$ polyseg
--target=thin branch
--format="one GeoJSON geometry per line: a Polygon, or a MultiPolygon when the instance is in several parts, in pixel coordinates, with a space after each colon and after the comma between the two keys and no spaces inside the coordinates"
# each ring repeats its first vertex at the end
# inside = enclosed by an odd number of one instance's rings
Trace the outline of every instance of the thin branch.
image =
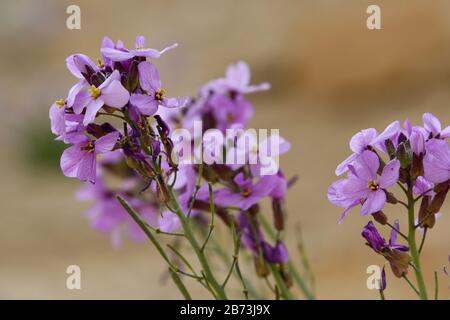
{"type": "Polygon", "coordinates": [[[189,218],[193,209],[196,198],[197,195],[201,186],[201,182],[203,173],[203,162],[199,165],[199,169],[196,183],[192,199],[191,199],[187,215],[188,219],[189,218]]]}
{"type": "Polygon", "coordinates": [[[426,227],[425,226],[423,233],[422,239],[420,244],[418,252],[420,253],[418,254],[420,254],[423,248],[425,241],[427,233],[428,228],[426,227]]]}
{"type": "Polygon", "coordinates": [[[421,199],[424,196],[428,193],[432,191],[433,189],[434,188],[429,188],[431,189],[424,191],[426,192],[421,193],[420,195],[413,199],[414,203],[421,199]]]}
{"type": "Polygon", "coordinates": [[[403,275],[403,277],[410,286],[419,297],[420,297],[420,293],[419,292],[407,277],[406,275],[403,275]]]}
{"type": "Polygon", "coordinates": [[[200,250],[203,252],[207,244],[214,229],[215,213],[215,209],[214,198],[212,190],[212,187],[210,183],[208,183],[208,187],[210,204],[210,208],[211,218],[209,226],[209,230],[205,240],[200,250]]]}
{"type": "Polygon", "coordinates": [[[438,282],[438,275],[436,271],[434,272],[435,288],[434,299],[437,300],[438,300],[439,287],[438,282]]]}
{"type": "Polygon", "coordinates": [[[407,236],[398,229],[396,228],[388,222],[385,223],[394,230],[407,241],[409,240],[407,236]]]}
{"type": "Polygon", "coordinates": [[[192,300],[192,298],[189,293],[187,289],[178,275],[175,270],[174,270],[170,267],[169,266],[169,271],[172,278],[172,279],[182,294],[186,301],[187,300],[192,300]]]}

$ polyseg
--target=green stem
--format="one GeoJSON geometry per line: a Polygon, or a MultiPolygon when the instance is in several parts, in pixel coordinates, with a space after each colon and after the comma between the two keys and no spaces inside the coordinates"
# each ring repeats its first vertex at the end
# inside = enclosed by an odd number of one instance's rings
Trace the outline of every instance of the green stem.
{"type": "Polygon", "coordinates": [[[187,289],[181,280],[176,271],[175,271],[170,267],[169,266],[169,271],[172,278],[172,279],[177,286],[180,291],[185,299],[186,300],[192,300],[192,298],[189,293],[187,289]]]}
{"type": "Polygon", "coordinates": [[[281,295],[284,299],[289,300],[293,300],[294,298],[292,294],[288,288],[287,287],[278,269],[276,264],[271,264],[270,262],[269,266],[272,272],[275,281],[278,287],[281,291],[281,295]]]}
{"type": "Polygon", "coordinates": [[[204,274],[207,282],[212,288],[216,292],[217,298],[223,300],[227,299],[225,291],[215,278],[210,267],[206,258],[198,242],[194,236],[190,226],[189,220],[183,213],[178,202],[176,197],[171,190],[169,190],[171,198],[171,206],[174,210],[181,222],[182,226],[185,236],[191,245],[203,269],[204,274]]]}
{"type": "Polygon", "coordinates": [[[412,186],[409,186],[407,191],[408,203],[408,220],[409,224],[408,241],[412,258],[415,268],[415,274],[417,282],[418,287],[419,295],[422,300],[427,300],[428,298],[425,284],[420,263],[420,255],[417,247],[415,234],[416,230],[415,226],[414,205],[415,204],[413,195],[412,186]]]}
{"type": "MultiPolygon", "coordinates": [[[[291,259],[289,259],[287,265],[289,271],[293,277],[294,280],[297,284],[306,298],[309,300],[313,300],[315,299],[314,295],[310,290],[294,265],[291,259]]],[[[276,240],[276,235],[269,224],[264,216],[265,215],[259,214],[258,217],[261,224],[264,229],[272,240],[276,240]]]]}

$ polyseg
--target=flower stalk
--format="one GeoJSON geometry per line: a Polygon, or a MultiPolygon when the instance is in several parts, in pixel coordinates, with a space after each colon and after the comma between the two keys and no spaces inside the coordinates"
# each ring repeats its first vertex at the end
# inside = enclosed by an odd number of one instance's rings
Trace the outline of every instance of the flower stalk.
{"type": "Polygon", "coordinates": [[[408,207],[408,224],[409,228],[408,233],[408,242],[411,254],[413,265],[414,263],[414,270],[416,278],[418,288],[417,288],[420,298],[424,300],[428,300],[428,297],[420,261],[420,254],[416,242],[415,212],[415,203],[413,195],[413,190],[410,184],[407,191],[408,207]]]}

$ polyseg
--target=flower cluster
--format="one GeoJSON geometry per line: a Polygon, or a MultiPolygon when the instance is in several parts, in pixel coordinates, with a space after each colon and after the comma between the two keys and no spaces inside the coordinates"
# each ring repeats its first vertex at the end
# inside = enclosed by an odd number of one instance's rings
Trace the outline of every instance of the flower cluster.
{"type": "Polygon", "coordinates": [[[382,225],[389,225],[393,230],[393,236],[388,243],[380,236],[372,221],[364,229],[362,234],[371,248],[378,253],[382,254],[390,263],[394,274],[399,277],[406,276],[410,264],[418,270],[418,253],[415,244],[415,229],[421,228],[426,230],[433,227],[439,212],[444,202],[449,189],[450,175],[450,148],[446,140],[450,137],[450,126],[443,129],[439,120],[431,114],[425,113],[423,117],[423,126],[412,126],[408,120],[401,126],[399,121],[392,122],[383,132],[379,133],[374,128],[364,129],[353,136],[350,142],[350,148],[353,153],[336,168],[336,175],[347,174],[346,178],[335,181],[328,190],[328,198],[331,203],[345,209],[339,221],[341,224],[352,207],[361,206],[360,213],[364,216],[370,215],[382,225]],[[400,231],[398,221],[392,225],[384,212],[387,203],[404,205],[408,211],[409,236],[404,236],[410,247],[396,244],[397,235],[400,231]],[[394,186],[404,191],[406,198],[405,202],[394,194],[394,186]],[[420,208],[415,217],[414,204],[421,199],[420,208]],[[411,249],[414,262],[410,262],[411,258],[407,252],[411,249]]]}
{"type": "MultiPolygon", "coordinates": [[[[147,225],[160,232],[172,233],[180,229],[182,224],[173,207],[174,198],[186,217],[205,223],[210,215],[204,213],[212,211],[229,226],[234,226],[242,240],[241,244],[252,252],[258,274],[264,276],[268,274],[267,264],[278,264],[282,266],[288,262],[288,253],[278,233],[272,245],[265,238],[259,222],[261,200],[267,198],[272,202],[274,226],[277,231],[284,231],[285,221],[284,201],[289,183],[280,169],[273,175],[260,175],[259,170],[261,163],[245,164],[229,164],[178,163],[171,134],[176,128],[183,128],[193,132],[193,121],[203,121],[203,131],[214,128],[224,132],[229,128],[245,128],[253,113],[253,106],[244,95],[270,88],[269,84],[250,85],[250,68],[242,61],[228,67],[225,77],[209,82],[199,90],[197,97],[167,98],[158,70],[152,60],[158,58],[176,44],[159,51],[147,48],[143,37],[136,37],[135,49],[127,49],[121,41],[115,43],[107,37],[102,41],[101,57],[96,64],[84,54],[75,54],[67,58],[67,68],[79,80],[69,91],[67,98],[56,101],[50,108],[51,129],[58,139],[69,145],[61,156],[61,169],[65,176],[89,182],[77,193],[78,199],[93,201],[93,206],[86,212],[93,229],[111,234],[114,246],[120,245],[122,229],[134,240],[144,239],[145,234],[115,198],[119,196],[132,206],[147,225]],[[213,209],[209,203],[213,198],[213,209]]],[[[265,148],[267,144],[279,143],[278,155],[288,151],[290,146],[287,141],[278,136],[269,137],[255,148],[265,148]]],[[[193,136],[191,143],[198,139],[204,144],[201,137],[193,136]]],[[[255,152],[254,148],[244,152],[255,152]]],[[[225,152],[228,147],[223,145],[225,152]]]]}

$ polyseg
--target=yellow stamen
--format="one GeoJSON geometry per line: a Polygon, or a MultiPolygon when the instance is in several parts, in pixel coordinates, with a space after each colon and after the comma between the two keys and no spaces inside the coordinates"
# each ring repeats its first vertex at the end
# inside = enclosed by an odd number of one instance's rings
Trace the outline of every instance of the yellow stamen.
{"type": "Polygon", "coordinates": [[[242,190],[240,194],[244,197],[246,198],[250,196],[252,194],[252,190],[247,188],[243,189],[245,190],[242,190]]]}
{"type": "Polygon", "coordinates": [[[103,68],[104,66],[104,65],[103,61],[99,58],[97,60],[97,65],[99,68],[103,68]]]}
{"type": "Polygon", "coordinates": [[[159,101],[161,101],[163,98],[165,94],[165,90],[163,89],[158,90],[155,94],[155,99],[159,101]]]}
{"type": "Polygon", "coordinates": [[[376,181],[370,180],[368,183],[368,188],[373,191],[375,191],[379,189],[379,185],[376,181]]]}
{"type": "Polygon", "coordinates": [[[91,140],[86,146],[81,147],[81,150],[85,151],[89,153],[95,152],[94,151],[95,149],[94,144],[91,140]]]}
{"type": "Polygon", "coordinates": [[[55,103],[59,108],[61,108],[65,106],[65,99],[58,99],[60,100],[56,100],[55,103]]]}
{"type": "Polygon", "coordinates": [[[91,87],[88,91],[90,95],[93,99],[97,99],[101,94],[101,90],[96,87],[97,86],[91,85],[91,87]]]}

